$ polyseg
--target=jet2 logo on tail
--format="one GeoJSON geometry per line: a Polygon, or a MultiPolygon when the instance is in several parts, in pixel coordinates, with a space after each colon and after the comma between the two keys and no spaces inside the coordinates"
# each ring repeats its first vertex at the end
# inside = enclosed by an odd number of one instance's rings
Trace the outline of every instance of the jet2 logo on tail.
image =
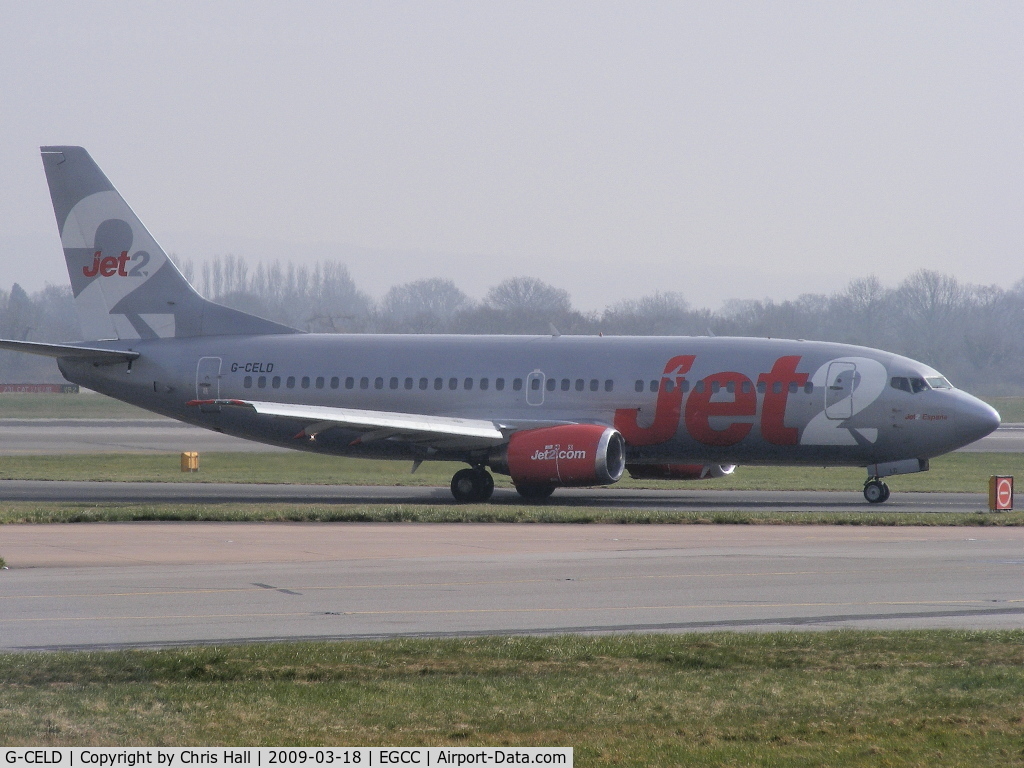
{"type": "Polygon", "coordinates": [[[127,251],[122,251],[118,257],[110,256],[102,257],[102,251],[97,250],[94,255],[92,266],[84,266],[82,270],[83,275],[90,278],[98,276],[109,277],[116,275],[124,277],[143,277],[149,273],[141,271],[150,259],[149,253],[141,250],[130,257],[127,251]],[[138,259],[138,263],[134,265],[130,271],[126,270],[128,262],[138,259]]]}

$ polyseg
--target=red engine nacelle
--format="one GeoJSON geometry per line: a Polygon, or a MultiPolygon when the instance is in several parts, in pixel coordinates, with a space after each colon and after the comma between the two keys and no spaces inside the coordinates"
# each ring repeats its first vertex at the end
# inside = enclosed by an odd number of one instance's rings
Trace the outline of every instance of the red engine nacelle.
{"type": "Polygon", "coordinates": [[[733,473],[736,465],[666,464],[639,464],[627,466],[630,476],[634,479],[657,479],[690,480],[713,478],[719,478],[733,473]]]}
{"type": "Polygon", "coordinates": [[[585,486],[613,484],[620,479],[625,469],[625,443],[620,433],[615,429],[600,425],[578,424],[535,429],[514,433],[501,452],[491,457],[489,463],[495,470],[509,475],[517,486],[585,486]]]}

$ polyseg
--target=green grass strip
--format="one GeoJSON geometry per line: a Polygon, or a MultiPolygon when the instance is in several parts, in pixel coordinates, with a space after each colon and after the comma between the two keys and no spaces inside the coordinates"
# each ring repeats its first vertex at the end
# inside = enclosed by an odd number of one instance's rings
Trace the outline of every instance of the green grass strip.
{"type": "Polygon", "coordinates": [[[711,510],[689,511],[508,504],[436,505],[397,504],[370,504],[336,505],[263,503],[241,504],[117,504],[0,502],[0,524],[159,521],[212,522],[360,522],[419,523],[675,524],[907,526],[1024,526],[1024,511],[994,513],[983,510],[969,513],[889,512],[865,505],[863,512],[711,510]]]}
{"type": "Polygon", "coordinates": [[[1011,766],[1024,761],[1024,632],[905,631],[901,632],[839,632],[528,637],[198,647],[167,650],[0,655],[0,743],[7,745],[553,745],[574,747],[578,766],[708,765],[839,766],[868,764],[894,766],[1011,766]]]}

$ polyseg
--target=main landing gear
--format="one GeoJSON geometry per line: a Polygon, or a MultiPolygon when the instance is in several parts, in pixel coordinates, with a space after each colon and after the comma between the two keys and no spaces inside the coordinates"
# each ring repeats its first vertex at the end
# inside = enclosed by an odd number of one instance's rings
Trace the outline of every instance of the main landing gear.
{"type": "Polygon", "coordinates": [[[882,482],[879,478],[875,477],[867,480],[864,487],[863,492],[865,498],[869,503],[876,504],[886,502],[890,495],[890,490],[886,483],[882,482]]]}
{"type": "Polygon", "coordinates": [[[486,502],[491,496],[494,489],[494,479],[483,467],[474,467],[460,470],[453,477],[451,484],[451,492],[456,501],[463,502],[486,502]]]}

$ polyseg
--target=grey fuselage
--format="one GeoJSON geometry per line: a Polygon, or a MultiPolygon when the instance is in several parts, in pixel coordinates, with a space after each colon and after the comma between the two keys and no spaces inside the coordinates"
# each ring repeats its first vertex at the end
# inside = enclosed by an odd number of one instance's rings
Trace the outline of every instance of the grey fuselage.
{"type": "Polygon", "coordinates": [[[336,426],[319,433],[315,440],[299,439],[306,421],[260,415],[246,409],[188,403],[198,400],[233,399],[486,419],[510,429],[578,422],[614,425],[625,437],[629,463],[740,464],[868,465],[937,456],[977,440],[998,426],[998,414],[984,402],[953,388],[928,388],[911,393],[894,385],[897,378],[940,378],[931,367],[907,358],[864,347],[810,341],[709,337],[467,336],[274,334],[259,336],[207,336],[98,342],[94,345],[140,353],[130,366],[63,359],[60,368],[68,380],[166,416],[235,436],[287,447],[348,456],[479,461],[476,450],[387,439],[359,441],[363,432],[336,426]]]}

